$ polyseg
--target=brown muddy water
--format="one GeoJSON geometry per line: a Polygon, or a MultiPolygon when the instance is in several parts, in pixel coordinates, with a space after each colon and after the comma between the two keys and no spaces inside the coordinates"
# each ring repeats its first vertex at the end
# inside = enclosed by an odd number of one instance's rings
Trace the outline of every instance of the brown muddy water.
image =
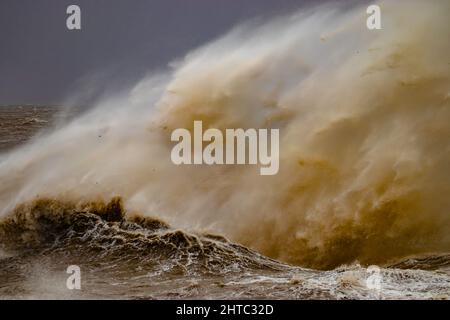
{"type": "MultiPolygon", "coordinates": [[[[433,0],[379,1],[383,11],[382,30],[366,29],[366,3],[354,1],[349,5],[334,1],[264,21],[243,24],[192,51],[160,71],[150,73],[131,87],[105,93],[90,109],[74,117],[69,116],[77,110],[42,106],[0,106],[0,298],[173,299],[185,298],[282,299],[449,299],[450,293],[450,51],[450,1],[433,0]],[[192,135],[194,121],[201,121],[204,129],[279,129],[279,173],[267,176],[260,175],[258,165],[176,165],[171,156],[175,144],[170,135],[180,127],[192,135]],[[70,290],[79,281],[81,289],[70,290]]],[[[70,92],[67,102],[83,96],[83,92],[70,92]]]]}
{"type": "MultiPolygon", "coordinates": [[[[117,197],[105,202],[70,203],[50,198],[39,198],[20,205],[0,220],[0,299],[15,299],[177,299],[181,298],[256,299],[448,299],[450,292],[450,254],[430,254],[412,257],[370,268],[354,263],[325,270],[308,269],[290,265],[268,258],[238,243],[234,243],[219,235],[191,232],[171,228],[167,223],[159,219],[137,214],[126,213],[121,198],[117,197]],[[68,290],[66,283],[69,276],[66,271],[69,265],[78,265],[81,271],[81,290],[68,290]]],[[[16,106],[12,107],[0,107],[1,157],[24,144],[62,119],[57,107],[16,106]]]]}

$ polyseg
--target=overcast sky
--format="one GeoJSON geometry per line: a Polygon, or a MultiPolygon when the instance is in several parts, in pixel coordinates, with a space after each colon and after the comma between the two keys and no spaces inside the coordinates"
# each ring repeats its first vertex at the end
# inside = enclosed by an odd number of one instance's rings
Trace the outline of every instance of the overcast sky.
{"type": "MultiPolygon", "coordinates": [[[[308,0],[70,0],[0,0],[0,105],[11,104],[59,104],[88,77],[98,74],[105,86],[122,85],[138,79],[151,70],[165,68],[170,61],[185,54],[190,50],[219,36],[240,22],[257,17],[269,18],[271,16],[290,12],[302,6],[308,0]],[[82,31],[69,31],[66,27],[66,7],[71,4],[78,4],[81,9],[82,31]]],[[[104,89],[100,87],[92,88],[94,95],[104,89]]]]}

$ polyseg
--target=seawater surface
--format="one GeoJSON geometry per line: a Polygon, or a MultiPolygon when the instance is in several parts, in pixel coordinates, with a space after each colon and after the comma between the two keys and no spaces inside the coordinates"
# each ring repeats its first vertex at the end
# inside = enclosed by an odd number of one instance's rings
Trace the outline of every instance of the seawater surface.
{"type": "Polygon", "coordinates": [[[342,5],[334,1],[266,21],[257,20],[237,26],[227,34],[191,52],[164,71],[151,74],[130,88],[107,94],[85,111],[45,106],[0,106],[0,298],[114,298],[137,299],[225,298],[328,299],[448,299],[450,291],[450,146],[450,61],[449,1],[379,1],[383,11],[383,30],[367,30],[365,4],[342,5]],[[280,171],[274,176],[259,176],[258,166],[176,166],[171,161],[171,132],[179,127],[192,131],[194,121],[202,121],[203,127],[223,130],[237,128],[280,129],[280,171]],[[82,290],[67,290],[67,269],[71,264],[81,267],[82,290]]]}

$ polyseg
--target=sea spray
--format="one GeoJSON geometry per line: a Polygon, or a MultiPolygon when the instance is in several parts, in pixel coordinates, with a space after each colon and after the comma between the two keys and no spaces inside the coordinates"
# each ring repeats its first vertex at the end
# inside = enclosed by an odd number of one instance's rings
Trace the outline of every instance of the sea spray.
{"type": "Polygon", "coordinates": [[[345,7],[335,3],[309,9],[260,25],[253,23],[237,27],[225,36],[188,54],[169,75],[156,75],[145,79],[129,92],[104,99],[94,109],[49,135],[36,139],[20,149],[0,156],[0,209],[2,216],[9,214],[21,203],[43,197],[73,202],[122,196],[127,209],[157,217],[177,228],[213,231],[276,259],[304,266],[319,268],[330,268],[357,260],[363,263],[382,263],[407,255],[450,250],[450,204],[450,151],[448,141],[450,135],[449,62],[450,52],[449,1],[382,1],[383,30],[368,30],[365,25],[365,6],[345,7]],[[170,133],[177,128],[191,128],[195,120],[202,121],[205,128],[235,128],[280,129],[280,169],[277,175],[261,176],[249,166],[175,166],[170,159],[171,148],[170,133]]]}

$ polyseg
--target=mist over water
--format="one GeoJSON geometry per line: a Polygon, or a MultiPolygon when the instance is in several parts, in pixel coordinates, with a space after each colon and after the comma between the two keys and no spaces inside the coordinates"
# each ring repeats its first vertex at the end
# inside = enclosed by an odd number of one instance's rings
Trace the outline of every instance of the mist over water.
{"type": "Polygon", "coordinates": [[[371,31],[366,28],[365,6],[344,7],[335,3],[308,9],[264,23],[256,21],[237,27],[225,36],[190,53],[183,59],[176,61],[169,72],[149,76],[131,89],[105,98],[94,108],[63,127],[45,136],[40,136],[21,148],[0,156],[0,215],[5,218],[20,204],[45,197],[64,202],[85,202],[121,196],[128,212],[159,218],[173,227],[191,231],[216,233],[277,260],[306,267],[328,269],[357,261],[363,264],[383,264],[412,255],[449,252],[450,246],[450,145],[450,22],[450,3],[446,1],[387,1],[381,3],[383,30],[371,31]],[[170,133],[177,128],[192,128],[194,120],[202,120],[204,128],[276,128],[280,130],[280,170],[276,176],[260,176],[256,166],[175,166],[170,159],[171,148],[170,133]]]}

